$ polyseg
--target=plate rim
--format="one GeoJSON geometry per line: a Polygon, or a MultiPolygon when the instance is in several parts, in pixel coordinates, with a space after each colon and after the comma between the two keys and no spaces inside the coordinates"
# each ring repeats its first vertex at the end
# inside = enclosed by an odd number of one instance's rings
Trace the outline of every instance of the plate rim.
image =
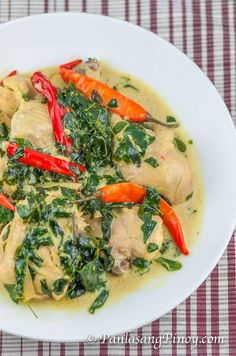
{"type": "MultiPolygon", "coordinates": [[[[157,34],[140,26],[134,24],[123,20],[103,15],[80,12],[65,12],[61,11],[59,12],[45,13],[26,16],[0,24],[0,35],[1,33],[1,29],[17,25],[18,24],[33,20],[36,18],[50,17],[65,16],[69,17],[72,16],[81,16],[91,18],[103,18],[104,21],[116,22],[123,26],[132,27],[137,31],[144,32],[153,37],[158,38],[165,46],[173,48],[172,50],[185,57],[195,68],[202,77],[207,80],[214,92],[214,93],[224,106],[225,116],[225,123],[228,116],[227,123],[231,132],[232,140],[236,149],[236,130],[230,113],[224,101],[215,86],[199,66],[186,54],[179,49],[173,44],[169,42],[157,34]]],[[[235,203],[235,217],[225,236],[224,244],[222,244],[219,253],[215,254],[214,261],[212,260],[211,264],[204,271],[196,284],[195,288],[189,287],[189,290],[185,292],[185,296],[178,299],[173,306],[164,310],[158,318],[159,319],[164,315],[168,313],[182,303],[200,287],[205,280],[206,280],[220,260],[229,243],[236,225],[236,201],[235,203]]],[[[21,337],[28,338],[35,340],[59,342],[86,342],[87,340],[83,338],[72,339],[68,338],[63,339],[60,337],[51,339],[46,337],[38,339],[36,335],[25,334],[7,329],[3,328],[2,331],[21,337]]],[[[147,319],[142,321],[142,323],[137,323],[131,328],[134,329],[145,326],[147,324],[157,320],[155,316],[151,319],[148,317],[147,319]]],[[[120,328],[115,332],[110,335],[116,335],[130,331],[130,329],[120,328]]],[[[97,341],[99,341],[99,337],[97,337],[97,341]]]]}

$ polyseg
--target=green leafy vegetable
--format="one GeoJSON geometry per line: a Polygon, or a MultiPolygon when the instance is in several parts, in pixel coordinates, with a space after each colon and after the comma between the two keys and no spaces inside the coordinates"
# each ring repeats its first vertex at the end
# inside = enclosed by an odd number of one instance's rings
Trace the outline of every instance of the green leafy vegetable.
{"type": "Polygon", "coordinates": [[[18,295],[17,294],[16,289],[14,284],[4,284],[4,286],[8,293],[11,299],[16,303],[20,302],[19,301],[18,295]]]}
{"type": "Polygon", "coordinates": [[[153,168],[157,168],[159,165],[158,161],[153,157],[151,157],[147,159],[143,162],[149,163],[147,164],[151,165],[153,168]]]}
{"type": "Polygon", "coordinates": [[[52,297],[52,293],[49,288],[47,284],[47,282],[44,278],[43,280],[40,280],[41,287],[42,293],[46,295],[51,298],[52,297]]]}
{"type": "Polygon", "coordinates": [[[135,258],[135,259],[131,261],[131,264],[136,267],[137,267],[136,273],[137,272],[142,275],[143,274],[149,271],[152,263],[153,262],[142,258],[135,258]]]}
{"type": "Polygon", "coordinates": [[[1,228],[2,228],[12,220],[14,215],[13,212],[3,206],[0,206],[0,220],[1,228]]]}
{"type": "Polygon", "coordinates": [[[140,167],[142,160],[144,157],[147,149],[149,145],[155,141],[155,136],[152,136],[146,132],[146,130],[140,125],[132,123],[126,121],[126,125],[121,129],[121,124],[119,123],[114,126],[113,132],[117,134],[118,141],[118,145],[114,153],[113,157],[116,162],[122,160],[127,163],[131,162],[140,167]]]}
{"type": "Polygon", "coordinates": [[[112,100],[108,103],[108,107],[115,108],[119,107],[118,106],[118,103],[116,99],[110,99],[112,100]]]}
{"type": "Polygon", "coordinates": [[[63,278],[59,278],[61,279],[58,279],[54,282],[53,287],[53,291],[56,295],[60,295],[63,294],[64,290],[68,283],[69,282],[65,279],[63,278]]]}
{"type": "Polygon", "coordinates": [[[164,258],[165,257],[160,257],[155,260],[162,265],[166,270],[171,272],[174,271],[180,270],[182,268],[182,264],[178,261],[176,261],[164,258]]]}
{"type": "Polygon", "coordinates": [[[86,165],[88,169],[96,169],[108,165],[112,165],[112,132],[110,120],[110,115],[107,109],[100,106],[98,103],[89,101],[72,86],[69,87],[69,88],[59,93],[58,97],[59,103],[65,107],[70,107],[73,111],[66,114],[63,119],[63,124],[66,130],[68,130],[68,135],[73,139],[73,145],[71,155],[72,160],[78,163],[82,163],[86,165]]]}
{"type": "Polygon", "coordinates": [[[176,122],[176,119],[175,118],[171,116],[167,116],[166,118],[166,122],[168,123],[172,123],[176,122]]]}
{"type": "Polygon", "coordinates": [[[156,243],[149,243],[147,246],[147,250],[150,254],[151,253],[155,251],[158,250],[159,247],[158,246],[156,243]]]}
{"type": "Polygon", "coordinates": [[[143,237],[144,243],[146,243],[156,226],[157,222],[152,219],[153,215],[155,215],[159,214],[159,200],[160,198],[158,192],[153,188],[147,188],[147,192],[143,203],[140,207],[138,213],[139,218],[143,221],[143,224],[141,228],[143,232],[143,237]]]}
{"type": "Polygon", "coordinates": [[[22,95],[22,99],[27,102],[31,100],[30,94],[28,91],[27,93],[23,93],[22,95]]]}
{"type": "Polygon", "coordinates": [[[185,200],[187,201],[191,199],[193,195],[193,190],[191,193],[186,196],[185,200]]]}
{"type": "Polygon", "coordinates": [[[129,77],[125,76],[121,76],[122,81],[116,85],[112,87],[114,88],[112,89],[119,90],[123,88],[129,88],[133,89],[133,90],[138,92],[140,90],[132,84],[131,83],[131,79],[129,77]]]}
{"type": "Polygon", "coordinates": [[[185,152],[187,148],[185,143],[181,140],[178,138],[174,138],[174,142],[179,151],[183,153],[185,152]]]}
{"type": "Polygon", "coordinates": [[[90,305],[89,312],[92,314],[94,314],[95,311],[103,306],[109,295],[109,293],[106,289],[102,290],[98,297],[95,300],[91,306],[90,305]]]}

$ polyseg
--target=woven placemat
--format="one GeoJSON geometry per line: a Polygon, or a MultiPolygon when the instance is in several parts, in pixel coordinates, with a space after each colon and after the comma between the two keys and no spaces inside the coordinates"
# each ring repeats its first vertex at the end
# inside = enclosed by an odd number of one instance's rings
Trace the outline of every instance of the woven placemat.
{"type": "MultiPolygon", "coordinates": [[[[215,85],[223,98],[234,120],[236,119],[236,98],[235,94],[236,84],[236,1],[232,0],[107,0],[43,0],[0,0],[0,23],[25,16],[47,12],[66,11],[79,11],[101,14],[129,21],[157,33],[183,51],[199,65],[215,85]]],[[[201,356],[236,355],[236,302],[235,259],[235,236],[233,236],[227,249],[215,269],[203,284],[183,303],[171,312],[151,324],[130,332],[127,336],[126,342],[94,343],[52,343],[28,340],[0,332],[0,355],[36,355],[40,356],[47,355],[99,355],[103,356],[108,355],[196,355],[201,356]],[[134,342],[137,335],[142,342],[134,342]],[[162,345],[157,343],[162,339],[162,345]],[[177,343],[177,335],[180,339],[177,343]]],[[[57,326],[63,329],[63,324],[57,326]]]]}

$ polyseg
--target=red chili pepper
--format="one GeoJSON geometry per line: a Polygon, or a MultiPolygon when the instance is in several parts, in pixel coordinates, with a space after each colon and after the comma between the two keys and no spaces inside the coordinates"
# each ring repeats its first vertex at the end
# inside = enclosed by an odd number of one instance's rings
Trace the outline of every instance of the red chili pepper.
{"type": "Polygon", "coordinates": [[[48,101],[48,109],[52,124],[55,138],[58,143],[62,144],[67,147],[68,151],[70,150],[72,142],[71,138],[66,137],[63,126],[62,121],[64,114],[65,116],[66,110],[62,107],[61,107],[57,101],[57,90],[44,75],[40,72],[35,72],[31,78],[32,83],[35,89],[41,93],[48,101]]]}
{"type": "MultiPolygon", "coordinates": [[[[38,151],[33,150],[27,147],[24,147],[24,156],[16,160],[19,162],[33,167],[38,168],[65,175],[73,177],[77,175],[70,169],[73,167],[77,167],[81,172],[86,170],[85,166],[76,164],[77,163],[70,162],[38,151]]],[[[20,146],[16,143],[10,142],[7,148],[7,152],[10,157],[13,157],[16,151],[20,146]]]]}
{"type": "Polygon", "coordinates": [[[183,254],[187,255],[190,253],[189,252],[186,246],[182,229],[180,222],[174,210],[173,209],[164,199],[160,198],[160,212],[162,213],[163,217],[163,221],[166,226],[168,229],[176,244],[180,250],[183,254]]]}
{"type": "Polygon", "coordinates": [[[74,67],[82,62],[82,61],[81,59],[77,59],[79,60],[75,60],[64,64],[62,64],[58,67],[63,68],[70,69],[74,68],[74,67]]]}
{"type": "Polygon", "coordinates": [[[109,110],[119,115],[123,118],[130,121],[139,122],[150,121],[166,127],[170,127],[174,128],[178,126],[178,124],[169,124],[152,117],[147,111],[147,110],[137,103],[112,88],[101,82],[85,75],[69,69],[65,67],[60,67],[59,71],[62,77],[65,82],[73,83],[78,91],[82,92],[87,98],[91,99],[93,95],[93,92],[97,92],[102,100],[100,104],[102,107],[107,106],[109,110]],[[112,100],[116,100],[116,105],[110,107],[109,104],[112,100]]]}
{"type": "Polygon", "coordinates": [[[4,194],[0,193],[0,205],[1,205],[8,209],[12,211],[15,211],[15,207],[11,202],[4,194]]]}
{"type": "MultiPolygon", "coordinates": [[[[146,195],[146,188],[140,185],[127,182],[122,183],[114,184],[105,186],[101,188],[96,192],[95,197],[96,199],[101,200],[105,202],[126,202],[141,203],[146,195]]],[[[159,208],[163,218],[163,222],[167,227],[175,242],[178,247],[183,254],[188,255],[189,252],[186,246],[182,229],[180,222],[174,210],[164,199],[160,198],[160,206],[159,208]]]]}
{"type": "Polygon", "coordinates": [[[3,80],[9,77],[13,76],[17,74],[17,71],[15,70],[11,72],[5,77],[0,81],[0,85],[3,85],[3,80]]]}

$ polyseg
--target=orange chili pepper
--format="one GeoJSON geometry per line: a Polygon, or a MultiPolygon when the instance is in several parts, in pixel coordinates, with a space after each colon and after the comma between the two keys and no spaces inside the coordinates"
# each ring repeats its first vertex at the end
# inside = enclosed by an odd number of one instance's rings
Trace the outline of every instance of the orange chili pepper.
{"type": "Polygon", "coordinates": [[[133,183],[123,182],[124,183],[112,184],[103,187],[98,190],[95,197],[102,201],[107,203],[112,202],[116,203],[125,202],[129,202],[138,203],[142,201],[146,193],[146,189],[142,186],[133,183]]]}
{"type": "Polygon", "coordinates": [[[101,82],[94,79],[83,74],[65,68],[61,66],[59,69],[60,74],[65,82],[73,83],[78,91],[82,92],[87,98],[92,99],[93,93],[97,93],[101,99],[100,106],[107,106],[109,110],[119,115],[123,118],[131,121],[138,122],[151,121],[167,127],[177,127],[179,124],[171,124],[165,123],[153,118],[142,106],[120,93],[101,82]],[[109,106],[112,100],[116,100],[115,105],[109,106]]]}
{"type": "Polygon", "coordinates": [[[186,246],[182,229],[180,222],[174,210],[173,209],[164,199],[160,198],[160,211],[163,217],[163,223],[165,224],[178,247],[183,254],[187,255],[190,253],[189,252],[186,246]]]}
{"type": "Polygon", "coordinates": [[[5,77],[0,81],[0,85],[3,85],[3,80],[9,77],[13,76],[17,74],[17,71],[15,70],[11,72],[5,77]]]}
{"type": "Polygon", "coordinates": [[[15,211],[15,207],[11,202],[4,194],[0,193],[0,205],[1,205],[8,209],[12,211],[15,211]]]}
{"type": "MultiPolygon", "coordinates": [[[[103,201],[107,203],[112,202],[126,202],[141,203],[146,195],[146,188],[142,186],[133,183],[125,182],[123,183],[113,184],[100,188],[97,192],[95,196],[98,199],[103,201]]],[[[180,251],[184,254],[188,256],[189,252],[186,246],[182,229],[180,222],[173,208],[162,198],[160,198],[160,204],[159,209],[162,215],[163,221],[173,238],[180,251]]]]}

